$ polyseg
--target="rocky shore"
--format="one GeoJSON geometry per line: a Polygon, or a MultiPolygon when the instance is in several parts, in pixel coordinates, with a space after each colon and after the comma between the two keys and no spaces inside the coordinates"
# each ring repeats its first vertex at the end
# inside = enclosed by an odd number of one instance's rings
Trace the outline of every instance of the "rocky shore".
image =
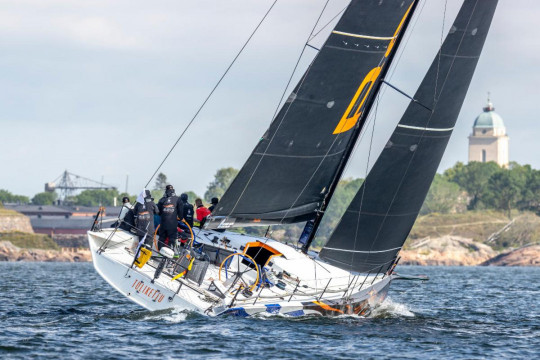
{"type": "Polygon", "coordinates": [[[19,248],[8,241],[0,241],[0,261],[9,261],[16,262],[14,261],[35,262],[87,262],[91,261],[91,254],[89,249],[68,249],[56,250],[34,249],[19,248]]]}
{"type": "MultiPolygon", "coordinates": [[[[400,265],[445,266],[540,266],[540,245],[532,245],[513,250],[508,250],[502,253],[497,252],[487,245],[457,236],[443,236],[443,237],[419,241],[401,252],[400,265]]],[[[51,262],[91,262],[91,254],[89,249],[74,249],[64,248],[60,250],[28,249],[15,246],[10,241],[0,241],[0,261],[51,262]]]]}
{"type": "Polygon", "coordinates": [[[407,250],[404,250],[400,253],[401,257],[400,264],[405,265],[434,265],[457,266],[473,266],[481,264],[498,255],[498,253],[489,246],[464,237],[447,235],[439,238],[427,238],[412,244],[407,250]]]}
{"type": "Polygon", "coordinates": [[[480,265],[489,266],[540,266],[540,245],[530,245],[522,248],[502,253],[491,259],[490,259],[480,265]]]}
{"type": "Polygon", "coordinates": [[[529,246],[517,249],[507,250],[502,253],[496,251],[488,245],[467,238],[456,236],[447,235],[437,238],[428,238],[417,241],[404,250],[400,253],[401,257],[400,264],[405,265],[442,266],[540,266],[540,245],[529,246]]]}
{"type": "MultiPolygon", "coordinates": [[[[419,241],[401,252],[400,265],[447,266],[540,266],[540,245],[533,245],[499,253],[487,245],[469,239],[456,236],[442,236],[444,237],[419,241]]],[[[65,249],[60,250],[26,249],[18,247],[7,241],[0,241],[0,261],[70,262],[83,262],[92,261],[92,256],[89,249],[65,249]]]]}

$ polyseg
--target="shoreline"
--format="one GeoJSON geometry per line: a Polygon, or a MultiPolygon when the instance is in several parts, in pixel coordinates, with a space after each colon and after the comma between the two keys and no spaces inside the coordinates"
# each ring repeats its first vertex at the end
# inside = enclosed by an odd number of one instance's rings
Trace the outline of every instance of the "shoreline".
{"type": "MultiPolygon", "coordinates": [[[[540,266],[540,245],[529,245],[521,248],[487,254],[480,251],[470,251],[464,255],[462,252],[451,249],[454,251],[434,251],[428,252],[424,249],[410,250],[403,250],[401,255],[402,257],[399,266],[502,266],[509,267],[514,266],[531,267],[540,266]]],[[[0,262],[91,262],[92,260],[90,249],[84,248],[64,248],[60,250],[33,249],[27,248],[20,248],[7,241],[0,241],[0,262]]]]}
{"type": "Polygon", "coordinates": [[[14,245],[9,241],[0,241],[0,262],[91,262],[92,260],[90,249],[84,248],[62,248],[61,250],[45,249],[21,248],[14,245]]]}

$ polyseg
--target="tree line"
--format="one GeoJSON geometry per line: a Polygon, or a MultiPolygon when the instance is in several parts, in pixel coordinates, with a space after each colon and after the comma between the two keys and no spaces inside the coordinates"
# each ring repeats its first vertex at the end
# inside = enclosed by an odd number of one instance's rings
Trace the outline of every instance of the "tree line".
{"type": "MultiPolygon", "coordinates": [[[[540,215],[540,170],[532,169],[530,165],[523,165],[513,162],[506,168],[501,168],[494,162],[472,162],[465,164],[459,162],[442,174],[436,174],[420,214],[439,213],[452,213],[483,209],[493,209],[505,212],[511,218],[513,210],[532,211],[540,215]]],[[[360,187],[363,180],[350,178],[341,180],[327,212],[320,231],[323,236],[329,235],[341,217],[353,196],[360,187]]],[[[123,196],[129,196],[132,202],[137,198],[134,194],[121,193],[117,190],[86,190],[67,199],[67,203],[84,206],[113,206],[115,199],[119,205],[123,196]]],[[[202,197],[192,191],[185,191],[192,203],[196,197],[208,202],[214,197],[221,197],[239,172],[236,168],[219,168],[202,197]]],[[[43,205],[53,205],[57,200],[56,192],[41,192],[31,198],[21,195],[15,195],[6,190],[0,190],[0,202],[43,205]]],[[[156,201],[163,196],[164,188],[168,183],[166,174],[159,173],[151,191],[156,201]]],[[[294,228],[285,231],[292,238],[297,236],[298,229],[294,228]]]]}
{"type": "Polygon", "coordinates": [[[494,162],[472,162],[465,164],[458,162],[455,166],[447,170],[442,174],[437,174],[433,182],[421,212],[423,214],[435,212],[441,213],[460,212],[471,210],[492,209],[502,211],[511,219],[513,210],[526,211],[532,211],[540,215],[540,170],[532,169],[530,165],[523,165],[513,162],[506,168],[502,168],[494,162]]]}
{"type": "MultiPolygon", "coordinates": [[[[121,204],[122,198],[128,196],[133,203],[137,197],[137,194],[129,194],[125,192],[120,192],[116,189],[108,190],[92,189],[94,190],[85,190],[76,195],[63,199],[63,203],[67,205],[90,206],[113,206],[116,198],[117,205],[121,204]]],[[[221,198],[225,191],[237,174],[238,170],[230,167],[219,169],[216,173],[213,180],[208,184],[206,192],[201,196],[192,191],[185,191],[181,189],[176,190],[188,194],[189,201],[193,202],[196,198],[200,198],[209,203],[213,197],[221,198]]],[[[54,192],[42,192],[35,194],[32,198],[22,195],[16,195],[7,190],[0,189],[0,203],[19,204],[48,205],[56,204],[58,200],[58,195],[54,192]]],[[[156,201],[163,196],[165,187],[168,183],[167,176],[163,173],[159,173],[157,176],[151,192],[156,201]]]]}

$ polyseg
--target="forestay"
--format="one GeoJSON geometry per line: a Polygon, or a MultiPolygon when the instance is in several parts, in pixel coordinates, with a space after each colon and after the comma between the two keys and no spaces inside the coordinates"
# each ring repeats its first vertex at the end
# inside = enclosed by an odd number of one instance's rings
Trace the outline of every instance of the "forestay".
{"type": "Polygon", "coordinates": [[[371,272],[384,271],[390,267],[405,241],[416,219],[437,169],[455,124],[480,55],[498,0],[465,0],[449,33],[414,97],[418,102],[433,110],[431,111],[413,101],[409,105],[387,144],[326,245],[320,253],[320,257],[332,264],[344,269],[360,272],[371,272]]]}
{"type": "Polygon", "coordinates": [[[224,195],[206,226],[208,228],[222,228],[247,225],[289,223],[312,219],[318,210],[338,172],[363,123],[373,96],[379,85],[378,79],[383,76],[397,47],[396,42],[404,31],[403,26],[411,15],[412,0],[353,0],[350,4],[309,68],[259,142],[238,175],[224,195]]]}

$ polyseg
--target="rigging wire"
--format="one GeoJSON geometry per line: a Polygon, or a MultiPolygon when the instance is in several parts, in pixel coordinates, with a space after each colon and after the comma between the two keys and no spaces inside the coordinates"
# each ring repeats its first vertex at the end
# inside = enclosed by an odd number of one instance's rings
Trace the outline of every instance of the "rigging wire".
{"type": "Polygon", "coordinates": [[[348,8],[348,5],[347,5],[340,11],[330,20],[323,26],[314,34],[312,35],[308,41],[309,42],[319,35],[325,28],[329,25],[339,16],[348,8]]]}
{"type": "MultiPolygon", "coordinates": [[[[389,74],[388,79],[390,81],[395,73],[407,46],[410,40],[418,22],[420,18],[427,1],[423,1],[422,6],[418,12],[418,14],[415,19],[409,31],[406,30],[406,37],[404,40],[404,44],[398,49],[399,53],[396,60],[393,63],[394,66],[389,70],[389,74]]],[[[381,96],[385,94],[387,88],[385,87],[381,89],[381,96]]]]}
{"type": "MultiPolygon", "coordinates": [[[[323,14],[330,0],[326,0],[325,4],[320,13],[307,39],[291,74],[276,108],[272,121],[276,118],[281,104],[294,75],[304,53],[309,41],[323,14]]],[[[270,145],[274,137],[272,137],[263,155],[257,164],[255,168],[248,181],[244,187],[234,206],[230,212],[228,216],[233,213],[240,200],[251,181],[270,145]]],[[[285,118],[292,103],[288,107],[278,127],[279,128],[285,118]]],[[[315,59],[313,59],[308,68],[306,72],[306,76],[309,71],[315,59]]],[[[305,79],[305,75],[301,81],[299,87],[301,87],[305,79]]],[[[255,255],[256,258],[259,254],[262,249],[262,246],[255,255]]],[[[268,236],[264,243],[266,244],[269,239],[268,236]]],[[[270,226],[267,228],[270,229],[270,226]]]]}
{"type": "MultiPolygon", "coordinates": [[[[394,60],[393,65],[389,71],[390,74],[387,78],[391,80],[399,64],[404,53],[404,50],[410,40],[424,8],[427,1],[423,1],[422,6],[415,17],[415,19],[410,29],[406,29],[406,33],[403,46],[398,49],[399,53],[396,60],[394,60]]],[[[376,118],[376,112],[372,115],[371,113],[366,122],[365,130],[361,132],[358,142],[356,143],[352,153],[351,158],[353,158],[366,133],[373,119],[376,118]]],[[[379,101],[383,101],[386,90],[386,86],[378,93],[377,108],[379,101]]],[[[344,172],[350,167],[352,162],[348,162],[345,168],[344,172]]],[[[366,179],[368,174],[368,165],[366,165],[366,179]]],[[[369,151],[370,153],[372,148],[370,144],[369,151]]]]}
{"type": "Polygon", "coordinates": [[[296,71],[304,53],[306,48],[309,46],[309,42],[312,38],[312,35],[325,10],[330,0],[326,0],[325,4],[312,30],[311,31],[307,41],[305,43],[295,65],[286,85],[282,94],[280,100],[277,105],[276,109],[272,118],[272,122],[275,119],[279,111],[282,102],[285,96],[296,71]]]}
{"type": "MultiPolygon", "coordinates": [[[[416,154],[416,150],[412,155],[403,174],[391,200],[389,207],[388,207],[383,220],[371,244],[370,248],[370,252],[378,238],[382,229],[383,224],[386,220],[399,192],[404,181],[408,173],[416,154]]],[[[462,43],[466,33],[466,31],[464,31],[456,50],[451,63],[447,71],[446,76],[441,86],[441,93],[442,93],[455,62],[457,54],[461,48],[462,43]]],[[[468,20],[467,24],[465,29],[468,29],[471,20],[476,9],[477,3],[482,0],[477,0],[468,20]]],[[[428,119],[425,127],[428,128],[435,112],[435,106],[428,119]]],[[[424,138],[426,131],[427,130],[423,130],[417,143],[420,144],[424,138]]]]}
{"type": "MultiPolygon", "coordinates": [[[[399,64],[409,41],[410,40],[421,15],[427,1],[423,1],[422,6],[419,11],[414,14],[415,19],[410,29],[405,29],[404,44],[398,48],[399,53],[396,60],[394,60],[389,71],[389,75],[387,78],[391,80],[399,64]]],[[[362,141],[373,118],[376,117],[376,113],[374,116],[370,114],[366,122],[364,129],[361,133],[357,142],[356,143],[350,158],[353,158],[362,141]]],[[[377,103],[377,107],[379,101],[382,101],[386,91],[386,87],[382,87],[378,94],[377,103]]],[[[352,161],[350,161],[345,165],[344,174],[351,165],[352,161]]],[[[368,171],[366,171],[366,179],[368,174],[368,171]]],[[[369,150],[371,153],[371,144],[369,150]]],[[[346,8],[342,10],[343,12],[346,8]]]]}
{"type": "Polygon", "coordinates": [[[184,135],[193,123],[199,114],[220,84],[250,41],[269,14],[277,2],[279,0],[274,0],[274,1],[256,27],[241,48],[213,88],[182,132],[166,155],[146,184],[145,188],[147,187],[156,175],[170,155],[184,135]]]}
{"type": "MultiPolygon", "coordinates": [[[[369,169],[369,163],[370,161],[373,142],[376,122],[378,110],[379,102],[380,99],[378,94],[376,101],[373,121],[370,142],[368,150],[368,154],[366,163],[365,178],[363,184],[361,185],[362,193],[359,207],[355,235],[354,244],[353,249],[356,249],[356,246],[358,238],[358,234],[360,222],[361,212],[366,188],[369,169]]],[[[355,254],[353,251],[351,258],[351,270],[354,263],[354,258],[355,254]]]]}
{"type": "MultiPolygon", "coordinates": [[[[294,206],[299,199],[302,194],[316,174],[331,150],[339,137],[339,135],[338,135],[330,146],[327,152],[319,163],[317,167],[313,172],[311,176],[306,183],[304,187],[301,191],[285,214],[283,216],[281,220],[281,221],[287,216],[290,211],[294,206]]],[[[350,163],[349,161],[345,166],[344,170],[347,169],[347,168],[350,163]]],[[[356,145],[355,143],[355,148],[353,149],[353,153],[355,152],[356,146],[359,142],[358,141],[356,145]]],[[[377,94],[377,102],[379,98],[379,94],[377,94]]],[[[322,200],[327,202],[327,199],[322,200]]],[[[371,144],[370,146],[370,152],[371,150],[371,144]]],[[[317,229],[317,233],[318,231],[320,229],[317,229]]],[[[373,137],[373,132],[372,135],[373,137]]],[[[316,232],[315,235],[316,237],[316,232]]]]}
{"type": "MultiPolygon", "coordinates": [[[[233,207],[227,216],[233,213],[248,187],[250,183],[258,169],[272,142],[287,115],[291,105],[292,105],[292,101],[287,108],[273,135],[265,149],[256,166],[237,199],[233,207]]],[[[303,48],[299,58],[290,77],[286,87],[276,109],[272,122],[274,121],[277,113],[280,107],[281,101],[282,101],[296,69],[301,59],[301,57],[304,52],[308,42],[323,14],[330,0],[326,0],[325,4],[321,11],[318,18],[309,35],[303,48]]],[[[312,66],[315,59],[313,59],[308,68],[305,74],[302,78],[298,86],[300,88],[305,80],[307,75],[311,69],[311,65],[312,66]]]]}
{"type": "MultiPolygon", "coordinates": [[[[368,149],[368,157],[367,159],[364,183],[362,184],[363,188],[358,216],[354,247],[355,249],[358,236],[358,227],[361,214],[360,214],[362,206],[369,169],[369,162],[373,145],[373,140],[376,120],[379,102],[383,100],[386,90],[385,86],[377,95],[376,105],[374,115],[367,119],[365,128],[368,128],[370,120],[373,119],[372,129],[369,148],[368,149]]],[[[410,40],[425,6],[426,1],[424,1],[419,11],[418,11],[414,21],[408,32],[406,28],[405,40],[400,52],[393,64],[392,68],[390,69],[388,79],[391,79],[395,73],[398,66],[405,51],[404,50],[410,40]]],[[[352,154],[353,156],[367,131],[363,130],[352,154]]],[[[351,267],[354,262],[354,252],[351,259],[351,267]]],[[[350,165],[350,161],[345,168],[346,170],[350,165]]]]}
{"type": "Polygon", "coordinates": [[[444,8],[442,25],[441,29],[440,46],[438,54],[437,71],[436,75],[434,92],[434,96],[433,100],[435,105],[437,101],[437,91],[438,81],[440,69],[440,65],[442,53],[442,49],[444,34],[444,30],[446,14],[447,6],[447,0],[445,0],[445,4],[444,8]]]}
{"type": "MultiPolygon", "coordinates": [[[[426,1],[424,1],[422,6],[412,26],[411,30],[408,35],[410,35],[406,38],[405,43],[394,67],[390,73],[390,78],[393,76],[402,57],[404,53],[404,49],[405,49],[408,43],[411,38],[426,3],[426,1]]],[[[363,190],[361,197],[359,212],[357,222],[357,227],[356,231],[354,248],[356,249],[356,245],[358,234],[358,228],[360,220],[362,205],[364,197],[365,189],[364,185],[363,190]]],[[[368,255],[370,254],[375,242],[374,240],[371,245],[369,250],[368,255]]],[[[381,91],[381,96],[383,96],[386,89],[386,87],[382,93],[381,91]]],[[[365,258],[364,265],[367,261],[368,257],[365,258]]],[[[444,13],[446,15],[446,3],[444,13]]],[[[369,151],[371,154],[371,143],[369,151]]],[[[354,259],[354,252],[351,258],[354,259]]],[[[367,180],[367,172],[366,176],[365,183],[367,180]]],[[[353,262],[351,261],[351,267],[353,262]]],[[[442,41],[441,44],[442,47],[442,41]]]]}

